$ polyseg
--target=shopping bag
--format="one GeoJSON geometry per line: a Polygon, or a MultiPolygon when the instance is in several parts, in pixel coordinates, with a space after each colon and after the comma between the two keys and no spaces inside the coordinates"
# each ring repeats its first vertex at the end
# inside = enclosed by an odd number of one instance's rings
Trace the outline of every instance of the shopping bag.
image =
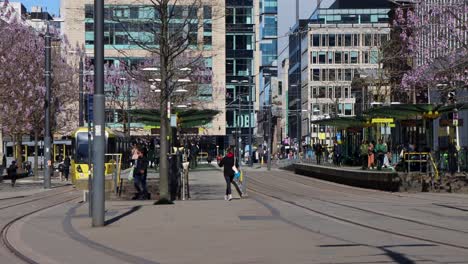
{"type": "Polygon", "coordinates": [[[134,177],[133,175],[134,171],[134,170],[135,169],[131,168],[127,177],[128,182],[129,181],[133,181],[134,177]]]}

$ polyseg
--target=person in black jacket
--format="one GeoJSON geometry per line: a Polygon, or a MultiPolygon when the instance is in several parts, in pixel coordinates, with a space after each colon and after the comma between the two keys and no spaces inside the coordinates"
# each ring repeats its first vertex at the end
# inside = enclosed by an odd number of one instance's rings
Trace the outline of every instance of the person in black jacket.
{"type": "Polygon", "coordinates": [[[17,172],[18,166],[16,165],[16,161],[12,161],[11,165],[8,167],[7,172],[7,173],[11,180],[11,186],[14,187],[17,179],[17,172]]]}
{"type": "Polygon", "coordinates": [[[137,149],[138,159],[134,161],[136,162],[134,169],[134,185],[137,192],[135,195],[132,199],[133,200],[138,200],[136,199],[142,200],[149,199],[149,195],[147,189],[146,179],[146,175],[148,164],[148,160],[144,157],[143,152],[141,148],[137,149]]]}
{"type": "Polygon", "coordinates": [[[221,167],[224,167],[224,176],[226,183],[226,193],[224,197],[225,200],[232,200],[231,187],[231,182],[233,181],[235,172],[232,168],[234,165],[238,168],[239,167],[238,162],[239,161],[235,160],[235,156],[232,150],[233,149],[229,147],[227,150],[227,153],[225,157],[220,161],[218,165],[221,167]]]}

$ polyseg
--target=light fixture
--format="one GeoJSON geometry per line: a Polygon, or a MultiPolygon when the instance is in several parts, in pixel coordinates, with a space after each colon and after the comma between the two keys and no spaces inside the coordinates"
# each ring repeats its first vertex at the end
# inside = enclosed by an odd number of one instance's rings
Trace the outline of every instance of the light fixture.
{"type": "Polygon", "coordinates": [[[157,71],[161,68],[157,67],[146,67],[141,70],[143,71],[157,71]]]}
{"type": "Polygon", "coordinates": [[[177,89],[176,88],[175,92],[188,92],[188,90],[181,88],[177,89]]]}

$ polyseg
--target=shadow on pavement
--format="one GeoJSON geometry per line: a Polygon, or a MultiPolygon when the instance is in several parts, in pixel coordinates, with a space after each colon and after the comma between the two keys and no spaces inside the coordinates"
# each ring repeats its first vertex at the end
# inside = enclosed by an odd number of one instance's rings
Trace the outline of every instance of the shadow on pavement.
{"type": "Polygon", "coordinates": [[[114,223],[125,217],[130,215],[141,209],[143,207],[140,205],[132,207],[129,211],[128,211],[122,214],[116,216],[112,218],[105,221],[105,225],[109,225],[114,223]]]}

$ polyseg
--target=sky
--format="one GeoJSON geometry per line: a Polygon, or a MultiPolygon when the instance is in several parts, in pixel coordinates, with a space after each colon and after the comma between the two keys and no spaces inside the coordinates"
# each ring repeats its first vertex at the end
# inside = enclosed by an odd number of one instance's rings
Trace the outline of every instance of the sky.
{"type": "MultiPolygon", "coordinates": [[[[30,11],[32,6],[42,6],[43,8],[47,8],[47,10],[50,14],[59,15],[60,0],[10,0],[10,2],[21,2],[26,7],[28,11],[30,11]]],[[[73,1],[71,0],[63,0],[66,1],[73,1]]]]}

